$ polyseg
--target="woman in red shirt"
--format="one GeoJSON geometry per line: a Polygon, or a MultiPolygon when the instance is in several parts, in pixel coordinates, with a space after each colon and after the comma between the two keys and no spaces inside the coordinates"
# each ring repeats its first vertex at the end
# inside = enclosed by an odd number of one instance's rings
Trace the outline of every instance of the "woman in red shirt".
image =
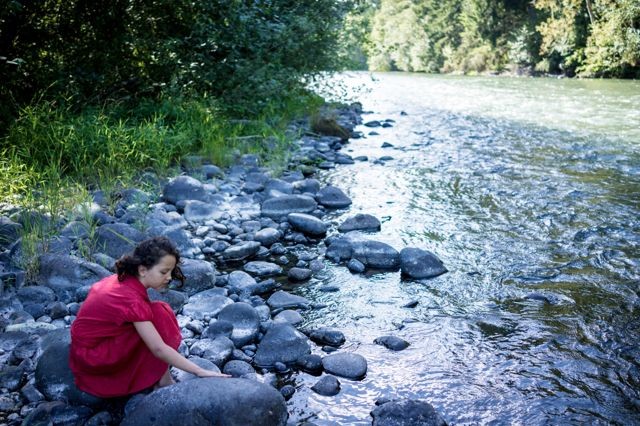
{"type": "Polygon", "coordinates": [[[182,338],[175,315],[167,303],[148,299],[147,289],[164,290],[172,279],[185,281],[179,266],[180,257],[176,248],[170,240],[164,237],[156,237],[141,242],[132,254],[121,257],[115,264],[116,274],[94,283],[71,328],[70,366],[78,388],[93,395],[105,398],[129,395],[153,386],[166,386],[174,383],[169,370],[169,364],[200,377],[229,376],[201,368],[181,355],[177,350],[182,338]]]}

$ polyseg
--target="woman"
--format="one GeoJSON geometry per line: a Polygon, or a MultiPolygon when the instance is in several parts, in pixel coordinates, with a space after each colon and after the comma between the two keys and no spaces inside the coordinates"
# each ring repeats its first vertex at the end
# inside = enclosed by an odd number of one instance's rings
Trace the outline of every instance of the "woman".
{"type": "Polygon", "coordinates": [[[169,370],[169,364],[200,377],[229,376],[201,368],[178,353],[177,349],[181,341],[181,334],[174,314],[169,305],[163,302],[149,300],[146,289],[164,290],[172,279],[184,280],[179,264],[180,258],[178,251],[170,240],[164,237],[156,237],[141,242],[132,254],[121,257],[115,264],[116,274],[105,278],[93,285],[71,328],[70,366],[79,389],[96,396],[106,398],[128,395],[141,391],[153,386],[163,387],[174,383],[169,370]]]}

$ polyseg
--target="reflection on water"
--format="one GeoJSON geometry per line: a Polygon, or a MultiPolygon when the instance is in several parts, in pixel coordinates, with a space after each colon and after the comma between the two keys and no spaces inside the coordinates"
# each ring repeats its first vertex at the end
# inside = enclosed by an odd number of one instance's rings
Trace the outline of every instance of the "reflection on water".
{"type": "Polygon", "coordinates": [[[369,276],[352,275],[342,266],[331,265],[311,283],[296,288],[294,292],[328,306],[324,309],[305,313],[306,327],[336,326],[347,335],[345,350],[361,353],[369,363],[368,377],[358,383],[341,378],[342,390],[338,397],[321,397],[307,390],[318,379],[301,373],[294,381],[305,384],[289,403],[293,421],[311,420],[316,424],[371,424],[369,413],[378,397],[409,397],[429,400],[451,424],[640,424],[640,219],[640,83],[634,82],[375,74],[373,82],[365,73],[348,77],[349,83],[367,81],[372,91],[359,95],[365,109],[373,111],[363,119],[394,119],[394,127],[374,130],[380,134],[353,141],[345,148],[351,156],[367,155],[370,160],[324,172],[323,179],[342,188],[353,200],[350,210],[331,213],[335,224],[358,212],[373,214],[383,221],[382,231],[370,237],[400,249],[409,246],[429,249],[441,258],[451,272],[426,282],[403,281],[397,271],[369,276]],[[391,333],[412,343],[405,351],[393,352],[372,343],[374,338],[391,333]],[[325,284],[337,285],[341,291],[328,293],[318,290],[325,284]],[[384,155],[395,158],[379,165],[371,161],[384,155]],[[415,309],[402,307],[409,301],[419,301],[415,309]],[[394,147],[381,148],[386,141],[394,147]]]}

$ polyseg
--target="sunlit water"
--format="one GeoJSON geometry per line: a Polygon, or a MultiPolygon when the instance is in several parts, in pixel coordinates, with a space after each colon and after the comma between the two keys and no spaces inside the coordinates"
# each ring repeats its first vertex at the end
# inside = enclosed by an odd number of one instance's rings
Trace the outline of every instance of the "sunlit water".
{"type": "Polygon", "coordinates": [[[394,127],[381,129],[358,128],[367,138],[354,140],[344,149],[352,156],[367,155],[369,160],[323,172],[322,179],[343,189],[354,200],[351,208],[330,215],[336,225],[355,213],[370,213],[383,220],[382,231],[368,236],[397,248],[418,247],[437,253],[450,272],[432,280],[402,281],[399,271],[355,276],[343,266],[329,265],[321,276],[291,290],[328,307],[304,313],[306,327],[335,326],[344,332],[348,342],[340,349],[364,355],[368,362],[368,373],[363,381],[340,380],[343,390],[335,397],[322,397],[309,390],[318,378],[300,373],[291,379],[299,390],[288,403],[293,423],[307,421],[320,425],[370,425],[370,413],[378,397],[427,399],[450,424],[640,424],[640,83],[627,81],[594,81],[489,77],[461,77],[400,74],[355,74],[346,76],[347,84],[365,84],[370,89],[357,95],[367,111],[364,120],[395,119],[394,127]],[[373,343],[374,338],[391,333],[411,343],[404,351],[394,352],[373,343]],[[328,284],[340,287],[338,292],[323,292],[318,289],[328,284]],[[395,158],[380,165],[372,161],[386,155],[395,158]],[[412,309],[402,306],[415,299],[420,304],[412,309]],[[382,142],[392,143],[395,148],[381,148],[382,142]]]}

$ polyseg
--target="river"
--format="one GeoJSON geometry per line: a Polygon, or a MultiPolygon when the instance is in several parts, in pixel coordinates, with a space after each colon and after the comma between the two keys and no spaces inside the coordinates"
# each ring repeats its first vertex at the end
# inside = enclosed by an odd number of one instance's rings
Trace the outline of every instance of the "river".
{"type": "Polygon", "coordinates": [[[360,88],[357,96],[367,112],[363,121],[394,119],[392,128],[357,127],[367,137],[351,140],[344,150],[353,157],[366,155],[370,160],[322,172],[321,180],[341,187],[354,202],[348,210],[336,211],[329,217],[337,224],[356,213],[370,213],[383,221],[381,232],[368,236],[397,248],[417,247],[433,251],[450,271],[432,280],[404,281],[398,272],[353,275],[344,267],[328,263],[325,271],[308,284],[291,290],[328,307],[305,313],[305,327],[333,326],[344,332],[348,342],[340,349],[364,355],[368,362],[368,374],[361,382],[341,379],[342,391],[335,397],[321,397],[308,389],[319,379],[301,372],[290,379],[299,389],[288,404],[292,422],[325,425],[371,425],[370,413],[378,397],[427,399],[450,424],[540,425],[553,424],[640,424],[640,82],[628,81],[442,76],[396,73],[381,74],[353,73],[342,76],[347,88],[360,88]],[[378,336],[393,334],[411,343],[407,349],[395,353],[372,342],[378,336]],[[320,291],[327,284],[340,287],[338,292],[320,291]],[[410,301],[418,301],[416,308],[402,307],[410,301]],[[373,161],[384,156],[394,157],[387,161],[373,161]],[[382,148],[384,141],[394,146],[382,148]]]}

